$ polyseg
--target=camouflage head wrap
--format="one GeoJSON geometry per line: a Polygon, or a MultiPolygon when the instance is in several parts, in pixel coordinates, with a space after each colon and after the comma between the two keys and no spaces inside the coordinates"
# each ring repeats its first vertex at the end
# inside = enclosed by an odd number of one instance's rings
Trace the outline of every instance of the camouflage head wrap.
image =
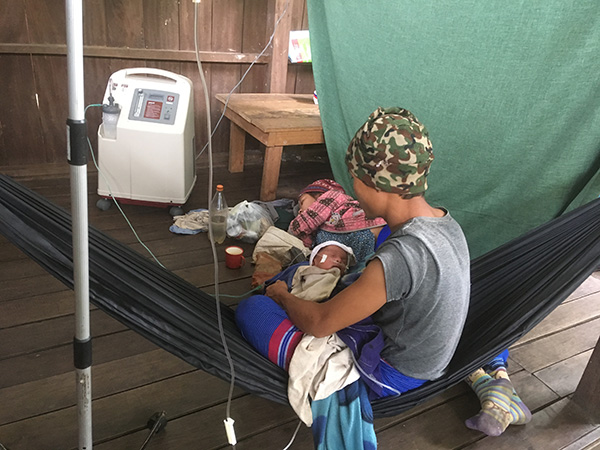
{"type": "Polygon", "coordinates": [[[370,116],[364,125],[359,129],[349,145],[346,156],[346,163],[351,174],[367,185],[378,190],[398,194],[407,199],[423,194],[427,188],[427,177],[430,165],[433,159],[432,146],[426,129],[410,111],[398,107],[384,109],[379,106],[370,116]]]}

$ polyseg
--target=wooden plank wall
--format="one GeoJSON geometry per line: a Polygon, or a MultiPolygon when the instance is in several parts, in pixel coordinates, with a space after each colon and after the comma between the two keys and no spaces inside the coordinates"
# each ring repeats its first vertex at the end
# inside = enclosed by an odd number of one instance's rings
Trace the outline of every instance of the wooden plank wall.
{"type": "MultiPolygon", "coordinates": [[[[63,0],[0,0],[0,85],[2,89],[0,100],[0,166],[64,162],[66,158],[66,139],[65,122],[68,115],[65,6],[63,0]]],[[[110,75],[119,69],[131,67],[154,67],[185,75],[194,82],[197,147],[201,149],[205,145],[207,137],[205,101],[194,53],[194,3],[190,0],[84,0],[84,45],[85,105],[101,102],[110,75]]],[[[275,5],[281,9],[286,5],[290,29],[308,29],[305,0],[204,0],[198,4],[198,45],[211,101],[211,116],[214,127],[221,113],[214,99],[215,94],[230,91],[266,45],[273,30],[275,5]]],[[[252,68],[236,92],[269,92],[269,65],[271,52],[269,48],[252,68]]],[[[290,65],[285,86],[286,93],[311,93],[314,88],[311,64],[290,65]]],[[[224,119],[213,139],[214,164],[226,164],[230,124],[224,119]]],[[[101,113],[99,108],[89,108],[87,115],[89,136],[94,146],[101,113]]],[[[249,140],[247,146],[258,148],[258,142],[249,140]]]]}

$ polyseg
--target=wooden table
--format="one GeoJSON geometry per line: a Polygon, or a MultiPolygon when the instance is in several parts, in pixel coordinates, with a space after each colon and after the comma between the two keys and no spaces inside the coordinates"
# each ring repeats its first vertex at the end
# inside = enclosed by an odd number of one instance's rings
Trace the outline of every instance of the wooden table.
{"type": "MultiPolygon", "coordinates": [[[[279,176],[283,147],[293,145],[319,144],[324,143],[323,131],[318,106],[314,104],[312,94],[232,94],[225,110],[225,116],[230,119],[229,171],[233,173],[244,171],[245,136],[247,132],[266,146],[260,196],[261,201],[275,200],[279,176]]],[[[224,106],[227,98],[227,94],[217,94],[216,98],[224,106]]]]}

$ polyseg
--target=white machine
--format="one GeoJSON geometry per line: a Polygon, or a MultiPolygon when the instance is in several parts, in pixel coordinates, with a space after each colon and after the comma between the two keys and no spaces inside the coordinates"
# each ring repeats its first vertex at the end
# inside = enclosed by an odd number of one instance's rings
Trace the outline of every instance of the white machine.
{"type": "Polygon", "coordinates": [[[98,130],[99,177],[98,194],[105,198],[96,205],[101,209],[107,209],[110,205],[108,199],[111,195],[126,203],[179,207],[186,202],[196,181],[193,88],[191,81],[186,77],[163,70],[151,68],[132,68],[116,71],[110,78],[105,92],[104,103],[117,105],[119,107],[104,108],[103,121],[98,130]]]}

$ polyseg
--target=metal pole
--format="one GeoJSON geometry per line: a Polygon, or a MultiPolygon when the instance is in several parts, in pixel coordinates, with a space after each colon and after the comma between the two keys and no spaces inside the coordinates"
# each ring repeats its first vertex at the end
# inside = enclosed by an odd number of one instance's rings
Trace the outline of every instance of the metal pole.
{"type": "Polygon", "coordinates": [[[76,378],[78,413],[78,441],[80,450],[92,450],[92,435],[91,365],[92,361],[89,307],[89,267],[87,181],[87,130],[85,117],[83,57],[83,11],[82,0],[66,0],[67,54],[69,114],[67,121],[67,158],[70,165],[72,217],[74,287],[75,297],[75,318],[76,326],[74,340],[74,363],[76,370],[76,378]]]}

